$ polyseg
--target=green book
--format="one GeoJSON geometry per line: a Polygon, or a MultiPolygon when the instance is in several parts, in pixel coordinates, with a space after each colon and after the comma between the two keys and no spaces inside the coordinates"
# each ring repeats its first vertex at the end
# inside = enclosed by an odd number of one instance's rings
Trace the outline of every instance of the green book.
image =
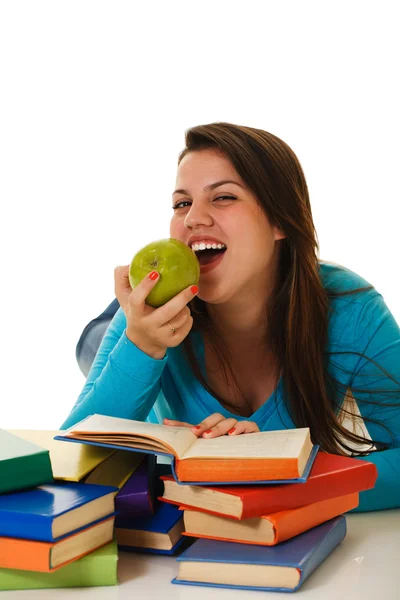
{"type": "Polygon", "coordinates": [[[54,482],[49,451],[7,431],[0,429],[0,493],[21,490],[52,482],[54,482]]]}
{"type": "Polygon", "coordinates": [[[118,583],[117,575],[118,553],[116,540],[81,558],[50,573],[10,569],[0,568],[0,591],[9,590],[20,590],[35,589],[81,587],[114,585],[118,583]]]}

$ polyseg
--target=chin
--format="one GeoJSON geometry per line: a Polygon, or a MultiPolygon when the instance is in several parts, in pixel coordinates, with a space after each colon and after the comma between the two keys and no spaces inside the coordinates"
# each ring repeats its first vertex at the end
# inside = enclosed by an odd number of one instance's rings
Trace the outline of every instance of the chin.
{"type": "Polygon", "coordinates": [[[209,290],[205,289],[205,286],[202,287],[200,282],[199,285],[199,291],[197,297],[202,301],[208,304],[218,305],[227,302],[228,298],[225,297],[214,288],[209,290]]]}

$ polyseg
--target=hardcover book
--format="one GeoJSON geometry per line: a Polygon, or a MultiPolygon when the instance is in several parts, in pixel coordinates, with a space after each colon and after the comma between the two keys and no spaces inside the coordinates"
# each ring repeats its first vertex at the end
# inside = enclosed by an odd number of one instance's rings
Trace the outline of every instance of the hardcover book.
{"type": "Polygon", "coordinates": [[[45,483],[49,483],[53,481],[53,473],[48,450],[9,432],[5,430],[0,429],[0,493],[4,493],[28,488],[45,483]]]}
{"type": "Polygon", "coordinates": [[[4,537],[0,537],[0,568],[48,572],[61,567],[75,560],[112,541],[114,528],[114,516],[112,516],[77,532],[70,536],[62,538],[58,541],[50,542],[4,537]]]}
{"type": "Polygon", "coordinates": [[[0,536],[33,540],[54,542],[110,515],[115,512],[115,498],[118,488],[88,484],[68,482],[54,482],[56,483],[41,486],[20,492],[15,492],[0,496],[0,536]]]}
{"type": "Polygon", "coordinates": [[[164,491],[160,500],[173,503],[177,505],[200,510],[237,519],[245,519],[273,512],[277,512],[320,501],[373,488],[377,478],[377,467],[372,463],[349,457],[330,454],[319,451],[316,457],[309,476],[306,482],[302,483],[265,486],[254,485],[242,486],[221,486],[217,487],[201,486],[183,486],[178,484],[171,475],[161,476],[164,484],[164,491]]]}
{"type": "Polygon", "coordinates": [[[92,471],[89,474],[84,480],[85,483],[89,483],[116,487],[120,490],[143,461],[145,455],[140,453],[134,453],[123,450],[118,450],[114,452],[92,471]]]}
{"type": "Polygon", "coordinates": [[[172,466],[174,478],[181,483],[215,483],[266,482],[305,481],[307,477],[318,448],[312,445],[309,428],[305,428],[277,431],[260,432],[242,436],[223,436],[212,439],[197,438],[188,428],[167,426],[94,414],[88,417],[67,430],[55,439],[69,441],[82,442],[170,456],[175,460],[172,466]]]}
{"type": "Polygon", "coordinates": [[[116,522],[115,533],[118,545],[121,550],[140,551],[145,551],[157,553],[173,554],[183,541],[183,513],[176,506],[165,504],[160,504],[154,515],[147,517],[124,518],[120,515],[117,516],[116,522]]]}
{"type": "MultiPolygon", "coordinates": [[[[115,452],[115,448],[109,448],[97,446],[89,446],[85,444],[78,444],[67,446],[61,442],[54,439],[57,435],[64,432],[55,430],[7,430],[9,432],[44,448],[50,452],[50,459],[54,478],[56,479],[77,482],[81,481],[85,476],[101,463],[109,456],[115,452]]],[[[46,483],[46,480],[36,484],[46,483]]]]}
{"type": "Polygon", "coordinates": [[[135,517],[152,515],[154,513],[155,497],[154,493],[156,482],[156,459],[155,455],[147,455],[137,469],[119,491],[116,496],[115,501],[115,508],[121,517],[135,517]]]}
{"type": "Polygon", "coordinates": [[[190,585],[198,585],[266,591],[278,591],[293,592],[299,589],[316,568],[329,556],[346,536],[346,517],[339,516],[276,546],[266,547],[205,539],[198,539],[178,557],[179,574],[171,583],[190,585]]]}
{"type": "Polygon", "coordinates": [[[247,519],[239,520],[214,515],[196,510],[184,509],[184,535],[195,537],[231,541],[246,544],[255,544],[267,546],[275,545],[292,538],[316,526],[357,507],[358,503],[358,492],[348,495],[337,497],[296,508],[247,519]]]}
{"type": "Polygon", "coordinates": [[[106,586],[115,585],[119,582],[117,578],[118,552],[116,541],[113,541],[65,566],[50,572],[41,572],[12,569],[0,569],[0,591],[57,588],[106,586]]]}

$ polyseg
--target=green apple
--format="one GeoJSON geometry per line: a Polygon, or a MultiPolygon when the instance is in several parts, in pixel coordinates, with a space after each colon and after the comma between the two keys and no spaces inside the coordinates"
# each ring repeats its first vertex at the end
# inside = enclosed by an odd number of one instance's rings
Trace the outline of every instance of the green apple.
{"type": "Polygon", "coordinates": [[[161,275],[156,284],[146,299],[146,303],[154,307],[159,307],[167,302],[187,287],[198,284],[200,273],[200,265],[196,255],[189,246],[178,240],[171,238],[152,242],[137,252],[130,263],[129,276],[130,285],[134,289],[153,269],[161,275]]]}

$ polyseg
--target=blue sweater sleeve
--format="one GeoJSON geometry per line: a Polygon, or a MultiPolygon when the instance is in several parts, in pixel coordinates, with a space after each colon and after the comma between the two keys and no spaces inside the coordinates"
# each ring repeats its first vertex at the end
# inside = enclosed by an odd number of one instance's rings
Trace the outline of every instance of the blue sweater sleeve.
{"type": "Polygon", "coordinates": [[[378,472],[378,478],[374,489],[360,493],[359,511],[369,511],[396,507],[400,507],[400,334],[399,327],[381,296],[376,294],[366,302],[360,314],[355,329],[355,349],[372,361],[360,356],[350,387],[371,438],[375,441],[387,444],[389,449],[373,452],[362,459],[376,464],[378,472]]]}
{"type": "Polygon", "coordinates": [[[167,355],[161,360],[156,360],[144,353],[128,339],[125,332],[126,320],[123,311],[119,309],[108,327],[95,358],[82,391],[69,415],[60,428],[65,430],[93,413],[137,420],[145,420],[154,404],[161,389],[160,379],[168,360],[167,355]]]}

